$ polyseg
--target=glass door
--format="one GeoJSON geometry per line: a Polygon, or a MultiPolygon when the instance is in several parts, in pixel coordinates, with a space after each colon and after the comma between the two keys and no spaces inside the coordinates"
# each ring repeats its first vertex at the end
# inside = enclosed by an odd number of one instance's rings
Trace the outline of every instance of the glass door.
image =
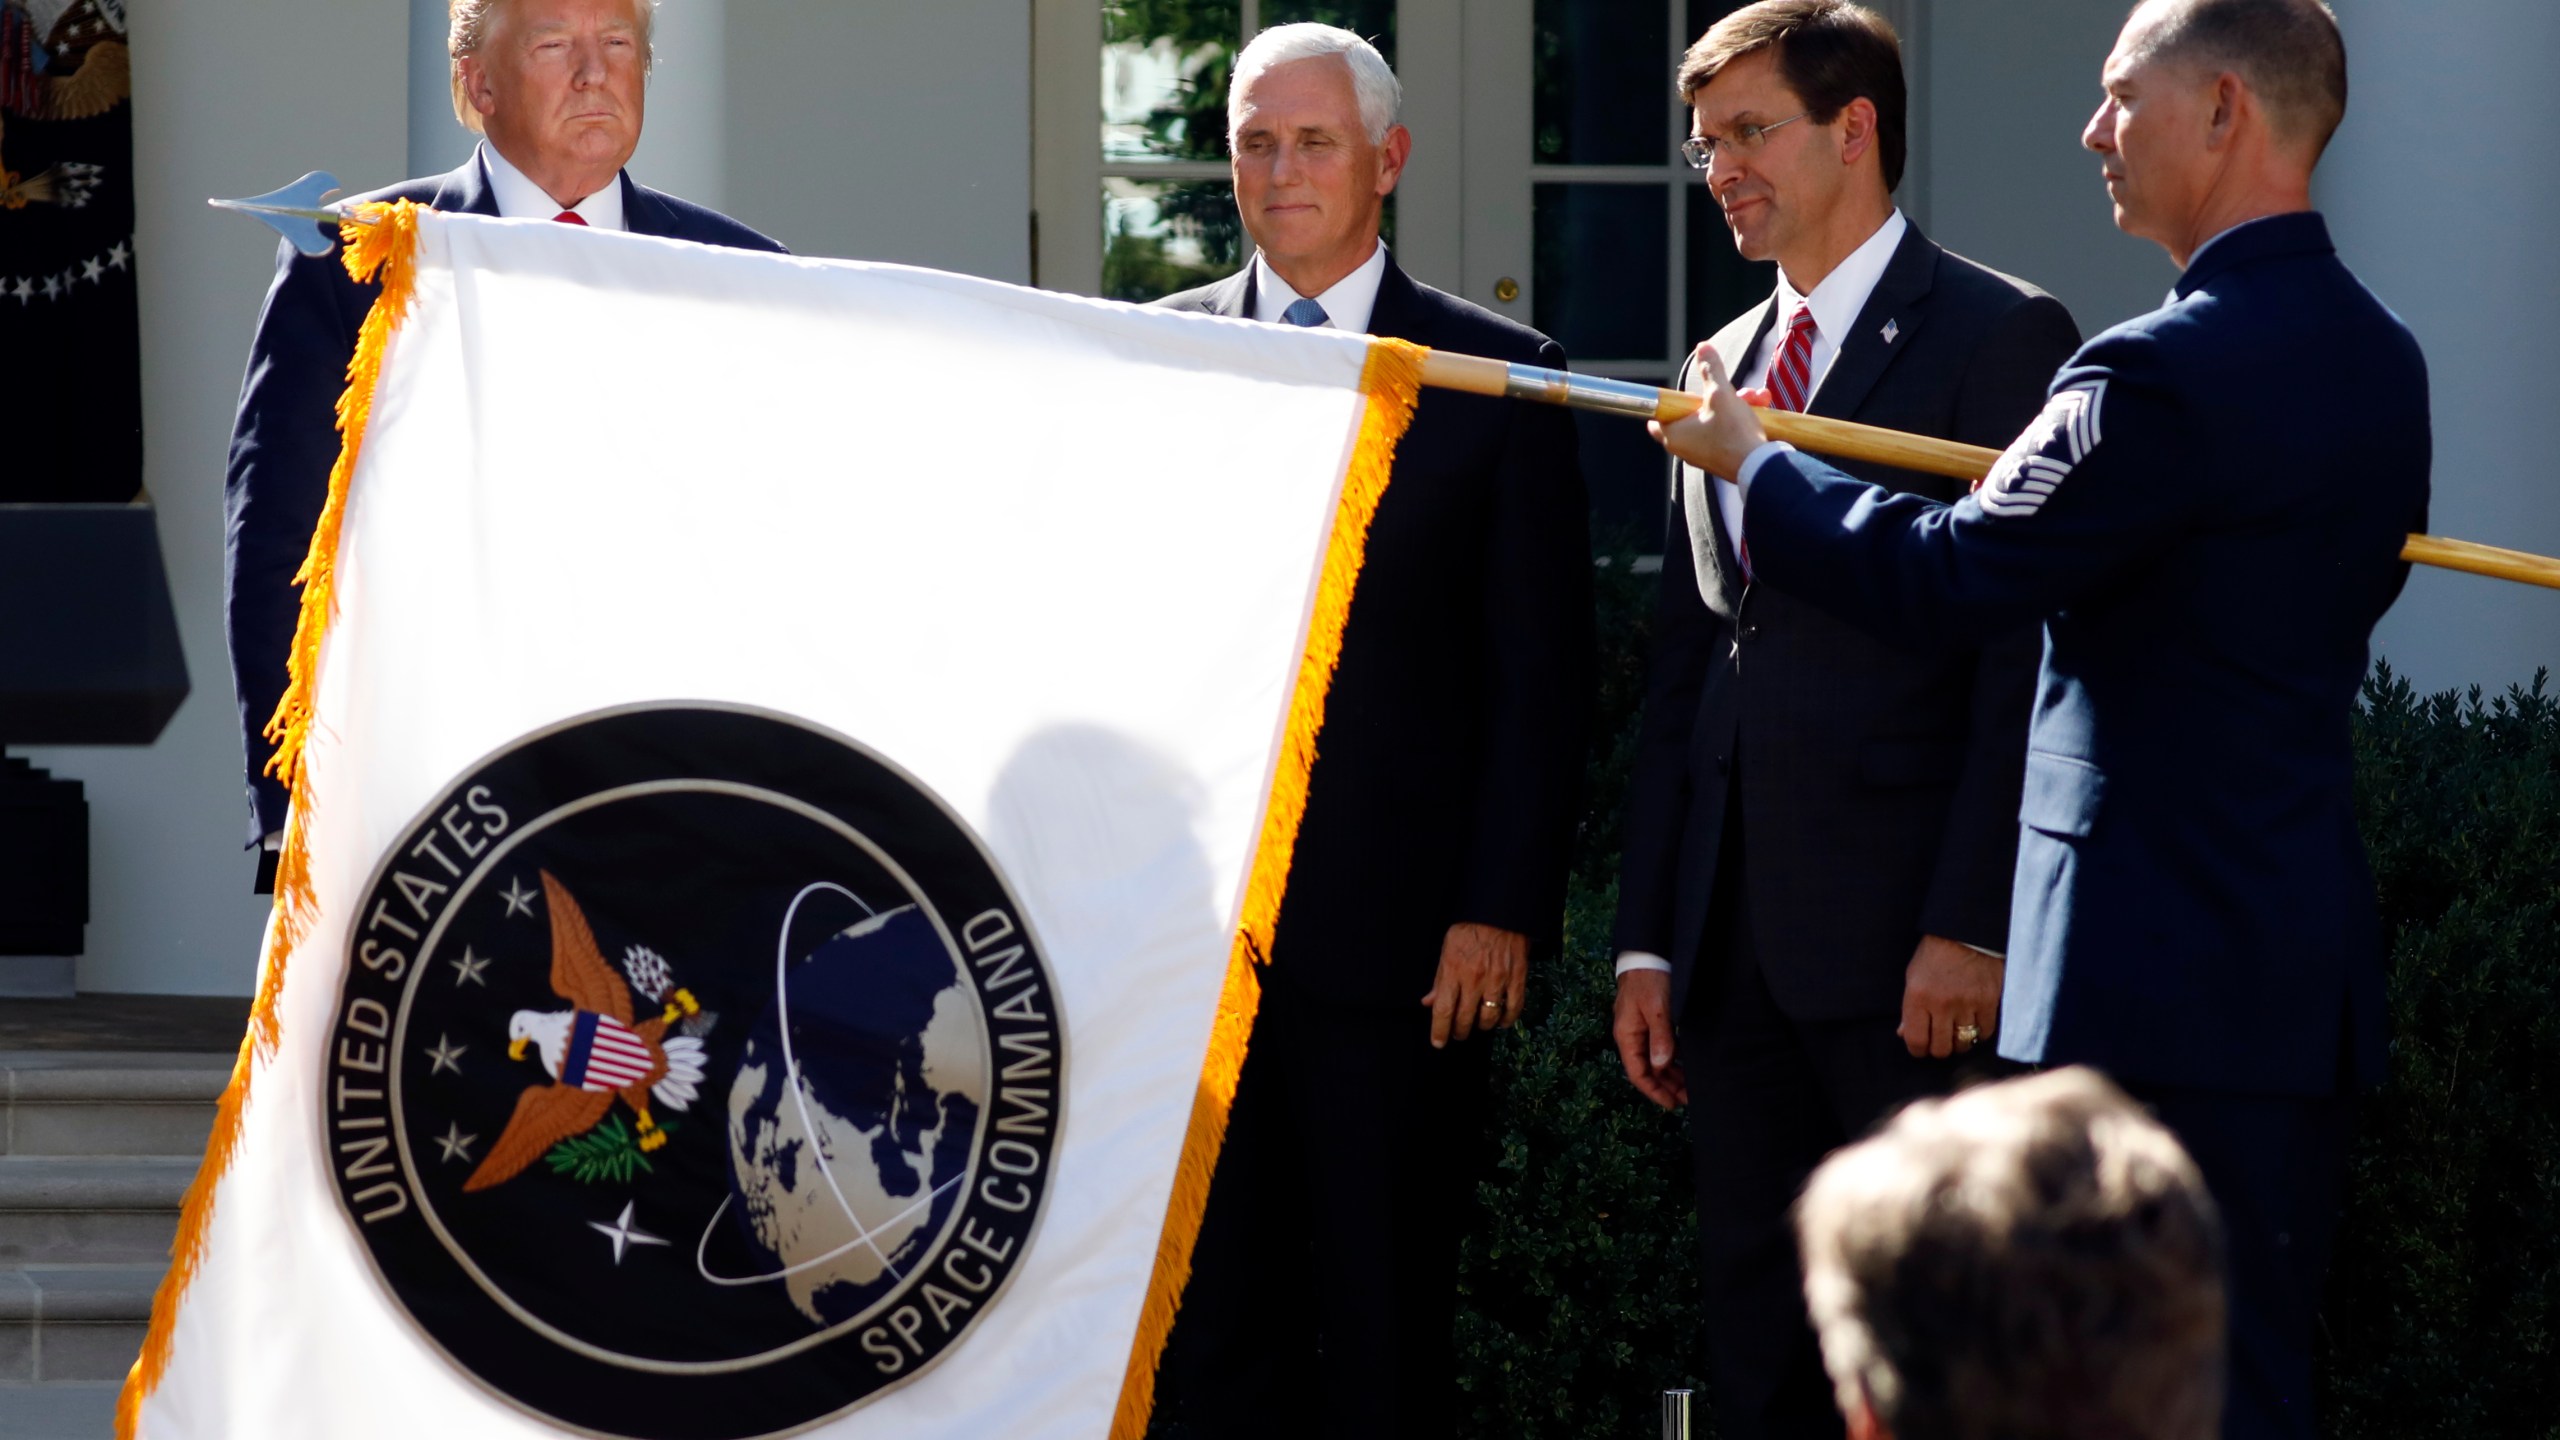
{"type": "MultiPolygon", "coordinates": [[[[1707,191],[1678,155],[1690,119],[1672,86],[1681,52],[1739,0],[1470,0],[1467,26],[1485,38],[1469,50],[1466,264],[1468,297],[1529,324],[1562,344],[1575,371],[1667,385],[1690,346],[1768,294],[1775,266],[1742,262],[1707,191]]],[[[1602,552],[1659,553],[1669,464],[1638,423],[1588,415],[1580,421],[1582,460],[1592,499],[1595,546],[1602,552]]]]}

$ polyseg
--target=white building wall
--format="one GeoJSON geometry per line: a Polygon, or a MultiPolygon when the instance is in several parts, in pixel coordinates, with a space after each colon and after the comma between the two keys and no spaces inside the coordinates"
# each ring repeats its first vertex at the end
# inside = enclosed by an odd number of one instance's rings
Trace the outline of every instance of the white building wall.
{"type": "MultiPolygon", "coordinates": [[[[2560,7],[2549,0],[2346,0],[2338,6],[2350,53],[2350,112],[2322,166],[2316,193],[2346,262],[2417,333],[2429,363],[2435,451],[2431,528],[2435,533],[2546,554],[2560,554],[2560,351],[2560,280],[2554,277],[2553,247],[2560,234],[2560,167],[2550,143],[2560,128],[2560,91],[2550,73],[2560,54],[2560,7]]],[[[2560,662],[2560,593],[2421,567],[2377,634],[2376,651],[2425,692],[2480,684],[2493,693],[2560,662]]]]}

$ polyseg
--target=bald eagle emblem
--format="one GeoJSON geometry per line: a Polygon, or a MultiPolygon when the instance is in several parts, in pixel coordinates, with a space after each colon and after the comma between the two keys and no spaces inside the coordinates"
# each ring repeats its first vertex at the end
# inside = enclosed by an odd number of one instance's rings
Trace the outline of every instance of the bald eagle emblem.
{"type": "MultiPolygon", "coordinates": [[[[467,1193],[492,1188],[518,1175],[555,1145],[584,1135],[606,1119],[617,1099],[634,1112],[641,1151],[659,1150],[667,1139],[652,1112],[651,1101],[682,1112],[696,1099],[705,1074],[703,1042],[693,1035],[667,1035],[669,1026],[700,1010],[687,990],[674,988],[658,1014],[637,1020],[630,985],[604,960],[585,917],[565,887],[546,870],[541,876],[552,937],[551,987],[569,1008],[515,1011],[509,1022],[509,1057],[520,1061],[533,1052],[550,1081],[525,1088],[495,1145],[462,1187],[467,1193]]],[[[665,975],[664,961],[644,950],[633,957],[641,974],[665,975]]]]}

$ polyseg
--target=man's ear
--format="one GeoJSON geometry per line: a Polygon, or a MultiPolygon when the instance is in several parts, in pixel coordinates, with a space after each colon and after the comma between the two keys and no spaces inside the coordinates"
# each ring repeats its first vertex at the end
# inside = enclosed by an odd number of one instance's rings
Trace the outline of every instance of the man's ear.
{"type": "Polygon", "coordinates": [[[1392,193],[1409,158],[1412,142],[1409,131],[1402,124],[1391,127],[1381,146],[1381,164],[1377,193],[1382,197],[1392,193]]]}
{"type": "Polygon", "coordinates": [[[1843,164],[1853,166],[1876,149],[1878,130],[1877,111],[1871,100],[1859,96],[1843,108],[1840,117],[1840,151],[1843,164]]]}
{"type": "Polygon", "coordinates": [[[461,76],[465,94],[476,112],[485,117],[496,112],[497,100],[485,66],[478,55],[460,57],[454,62],[461,76]]]}
{"type": "Polygon", "coordinates": [[[2208,124],[2207,145],[2209,150],[2220,150],[2228,147],[2236,134],[2243,110],[2253,100],[2239,75],[2226,71],[2216,77],[2210,97],[2211,105],[2208,124]]]}

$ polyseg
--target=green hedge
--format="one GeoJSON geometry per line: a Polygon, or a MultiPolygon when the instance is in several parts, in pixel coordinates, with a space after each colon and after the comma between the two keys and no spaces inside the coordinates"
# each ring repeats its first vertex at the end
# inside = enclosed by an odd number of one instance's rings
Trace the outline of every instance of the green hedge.
{"type": "MultiPolygon", "coordinates": [[[[2560,708],[2537,682],[2500,698],[2417,697],[2406,682],[2377,666],[2357,715],[2359,801],[2390,940],[2394,1040],[2391,1081],[2366,1112],[2324,1327],[2327,1428],[2342,1437],[2560,1437],[2560,916],[2560,708]]],[[[1467,1433],[1505,1440],[1633,1440],[1658,1434],[1658,1391],[1699,1382],[1693,1221],[1682,1128],[1626,1085],[1607,1031],[1618,823],[1637,718],[1651,577],[1633,574],[1625,556],[1601,570],[1602,681],[1586,816],[1578,838],[1562,959],[1534,973],[1525,1023],[1499,1040],[1481,1202],[1464,1242],[1458,1339],[1467,1433]]]]}

